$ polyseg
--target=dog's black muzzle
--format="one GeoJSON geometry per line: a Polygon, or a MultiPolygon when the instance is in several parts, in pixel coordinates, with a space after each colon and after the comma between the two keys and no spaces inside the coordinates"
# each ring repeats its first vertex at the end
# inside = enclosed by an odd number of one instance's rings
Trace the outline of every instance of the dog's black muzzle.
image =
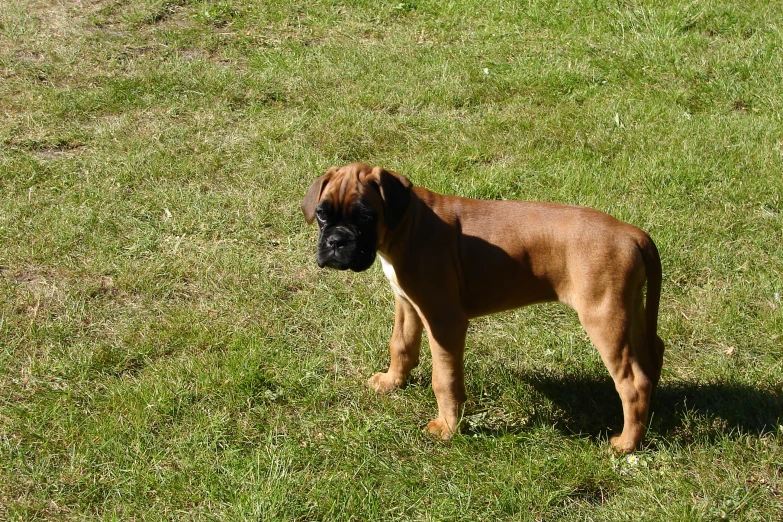
{"type": "Polygon", "coordinates": [[[323,229],[319,243],[317,257],[317,263],[320,268],[327,267],[340,270],[350,269],[357,272],[365,270],[371,266],[375,258],[374,239],[371,244],[364,244],[363,235],[343,226],[336,226],[323,229]]]}

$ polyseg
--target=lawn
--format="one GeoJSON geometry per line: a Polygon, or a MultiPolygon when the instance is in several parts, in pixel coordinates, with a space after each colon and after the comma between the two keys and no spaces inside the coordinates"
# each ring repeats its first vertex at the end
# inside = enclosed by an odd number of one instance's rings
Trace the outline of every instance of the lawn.
{"type": "Polygon", "coordinates": [[[654,0],[402,1],[0,0],[0,520],[738,520],[783,520],[783,12],[777,0],[654,0]],[[479,198],[544,200],[592,206],[649,231],[662,254],[664,278],[659,329],[668,351],[645,446],[630,461],[609,452],[608,436],[621,426],[621,408],[610,378],[572,311],[559,305],[541,305],[472,321],[467,341],[467,402],[464,433],[447,443],[431,440],[420,428],[436,414],[427,348],[408,388],[380,397],[365,386],[366,377],[386,368],[394,308],[392,293],[379,265],[362,274],[319,270],[315,263],[316,228],[305,225],[299,205],[310,183],[330,166],[358,160],[385,166],[434,191],[479,198]]]}

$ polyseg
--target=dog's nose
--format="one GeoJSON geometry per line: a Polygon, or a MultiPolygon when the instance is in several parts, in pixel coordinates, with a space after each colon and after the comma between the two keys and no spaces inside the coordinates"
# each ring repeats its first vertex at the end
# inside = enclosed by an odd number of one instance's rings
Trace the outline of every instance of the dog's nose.
{"type": "Polygon", "coordinates": [[[338,236],[332,236],[326,240],[326,247],[333,250],[337,250],[342,247],[347,243],[347,238],[338,236]]]}

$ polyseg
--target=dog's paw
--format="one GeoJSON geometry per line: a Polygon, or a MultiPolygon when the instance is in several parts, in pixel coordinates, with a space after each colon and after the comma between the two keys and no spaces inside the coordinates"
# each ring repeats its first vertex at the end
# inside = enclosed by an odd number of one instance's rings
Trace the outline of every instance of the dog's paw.
{"type": "Polygon", "coordinates": [[[612,450],[617,453],[623,454],[627,454],[631,453],[635,450],[637,445],[636,441],[628,440],[628,438],[624,438],[621,433],[617,435],[611,436],[609,440],[611,445],[612,450]]]}
{"type": "Polygon", "coordinates": [[[452,427],[443,419],[439,417],[431,421],[426,425],[425,430],[432,436],[444,440],[448,440],[452,438],[456,432],[456,426],[452,427]]]}
{"type": "Polygon", "coordinates": [[[374,390],[379,393],[389,393],[398,389],[404,385],[404,380],[395,377],[388,372],[379,372],[368,379],[368,385],[374,390]]]}

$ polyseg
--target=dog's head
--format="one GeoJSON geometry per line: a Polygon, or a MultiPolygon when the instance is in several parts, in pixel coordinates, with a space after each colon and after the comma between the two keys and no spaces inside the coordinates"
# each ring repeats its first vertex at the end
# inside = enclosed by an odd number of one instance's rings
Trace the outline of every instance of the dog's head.
{"type": "Polygon", "coordinates": [[[365,270],[371,266],[375,259],[379,236],[385,230],[394,229],[404,215],[409,203],[411,184],[407,178],[379,167],[373,167],[360,163],[354,163],[341,167],[332,167],[312,184],[301,205],[307,224],[317,221],[320,231],[317,258],[318,265],[343,270],[350,269],[357,272],[365,270]]]}

